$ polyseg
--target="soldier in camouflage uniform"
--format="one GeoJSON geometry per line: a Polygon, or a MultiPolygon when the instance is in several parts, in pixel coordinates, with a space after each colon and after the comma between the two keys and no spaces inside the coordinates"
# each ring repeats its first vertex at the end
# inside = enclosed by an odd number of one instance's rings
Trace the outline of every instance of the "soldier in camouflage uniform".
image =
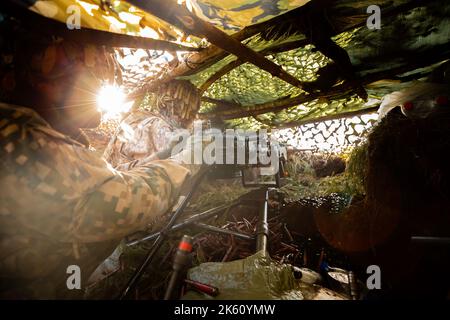
{"type": "Polygon", "coordinates": [[[169,83],[162,85],[154,95],[150,98],[148,110],[138,110],[131,113],[122,121],[104,152],[104,157],[114,168],[128,169],[137,163],[141,160],[150,156],[157,157],[160,155],[168,156],[167,151],[177,143],[183,134],[188,134],[196,115],[200,105],[200,97],[197,89],[188,81],[176,80],[169,83]]]}
{"type": "Polygon", "coordinates": [[[175,160],[141,162],[128,171],[118,171],[75,139],[80,128],[96,125],[99,119],[92,95],[98,90],[100,82],[95,75],[105,75],[104,79],[111,74],[111,55],[102,48],[87,47],[61,40],[38,38],[27,30],[14,29],[14,33],[8,28],[9,18],[0,23],[1,38],[0,92],[1,96],[0,113],[0,298],[65,298],[82,294],[81,290],[68,290],[66,283],[68,265],[80,266],[82,287],[92,271],[110,254],[124,236],[143,228],[170,208],[190,170],[175,160]]]}

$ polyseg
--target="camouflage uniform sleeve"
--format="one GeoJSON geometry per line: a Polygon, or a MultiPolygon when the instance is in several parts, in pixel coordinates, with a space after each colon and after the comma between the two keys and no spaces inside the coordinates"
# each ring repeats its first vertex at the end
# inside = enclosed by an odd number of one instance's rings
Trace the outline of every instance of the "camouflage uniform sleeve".
{"type": "Polygon", "coordinates": [[[155,161],[150,164],[137,167],[125,172],[119,171],[113,171],[113,175],[95,188],[84,194],[76,204],[73,227],[73,236],[79,242],[101,241],[122,237],[139,230],[160,217],[169,210],[175,199],[182,184],[189,173],[189,171],[174,161],[155,161]]]}
{"type": "Polygon", "coordinates": [[[115,169],[127,163],[144,158],[161,151],[167,148],[176,129],[163,119],[152,114],[146,111],[138,111],[131,114],[122,121],[110,141],[104,152],[104,157],[115,169]]]}
{"type": "Polygon", "coordinates": [[[83,243],[117,239],[143,228],[162,215],[169,209],[190,171],[175,161],[156,161],[136,167],[128,171],[119,171],[112,168],[108,163],[93,152],[55,131],[38,116],[28,109],[19,110],[3,107],[0,127],[0,154],[1,158],[0,183],[0,217],[14,216],[15,221],[25,227],[46,235],[57,241],[83,243]]]}

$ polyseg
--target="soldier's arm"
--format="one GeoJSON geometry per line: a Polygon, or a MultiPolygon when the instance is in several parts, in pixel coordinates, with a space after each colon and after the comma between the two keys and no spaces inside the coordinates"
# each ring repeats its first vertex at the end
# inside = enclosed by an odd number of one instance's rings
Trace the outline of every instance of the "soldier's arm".
{"type": "Polygon", "coordinates": [[[74,215],[73,236],[78,242],[85,242],[100,241],[122,237],[139,230],[160,217],[169,210],[177,196],[183,182],[190,172],[175,161],[166,161],[157,161],[136,167],[124,172],[113,170],[114,174],[93,190],[83,195],[78,202],[74,215]]]}
{"type": "Polygon", "coordinates": [[[138,166],[128,171],[115,170],[108,163],[93,152],[72,141],[54,130],[34,113],[29,110],[17,111],[13,108],[5,108],[3,116],[4,121],[0,126],[1,167],[0,176],[0,186],[2,190],[0,197],[0,215],[13,215],[15,220],[25,227],[58,241],[69,242],[90,242],[117,239],[143,228],[166,212],[172,204],[190,171],[175,161],[156,161],[138,166]]]}
{"type": "Polygon", "coordinates": [[[172,160],[142,163],[128,171],[115,170],[103,159],[96,154],[54,130],[34,112],[30,110],[0,105],[0,113],[3,120],[0,126],[0,188],[0,214],[4,216],[11,215],[17,223],[57,241],[70,242],[90,242],[117,239],[143,228],[166,212],[170,207],[177,196],[182,184],[191,171],[179,162],[172,160]]]}

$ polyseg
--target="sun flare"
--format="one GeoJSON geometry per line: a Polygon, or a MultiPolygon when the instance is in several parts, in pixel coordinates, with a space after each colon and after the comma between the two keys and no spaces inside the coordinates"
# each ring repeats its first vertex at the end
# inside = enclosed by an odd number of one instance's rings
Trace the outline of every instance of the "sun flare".
{"type": "Polygon", "coordinates": [[[102,113],[103,118],[106,119],[118,118],[121,114],[126,112],[130,110],[132,102],[126,101],[126,95],[120,87],[111,85],[106,85],[101,88],[97,96],[97,102],[98,108],[102,113]]]}

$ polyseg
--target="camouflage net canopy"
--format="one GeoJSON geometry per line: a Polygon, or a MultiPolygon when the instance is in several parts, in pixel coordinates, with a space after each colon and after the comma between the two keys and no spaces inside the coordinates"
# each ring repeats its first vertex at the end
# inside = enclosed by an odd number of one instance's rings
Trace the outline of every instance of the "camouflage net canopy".
{"type": "MultiPolygon", "coordinates": [[[[262,104],[284,98],[293,98],[305,93],[302,89],[293,86],[269,74],[250,63],[245,63],[225,74],[208,88],[203,94],[208,97],[231,102],[246,106],[262,104]]],[[[340,112],[359,110],[364,104],[364,100],[352,96],[332,103],[326,100],[318,101],[318,99],[276,112],[269,112],[250,118],[246,117],[230,121],[228,125],[251,128],[260,127],[276,127],[299,119],[310,119],[340,112]]],[[[305,47],[267,56],[268,59],[283,67],[288,72],[303,82],[312,82],[317,80],[317,75],[319,70],[329,64],[331,60],[316,50],[313,45],[306,45],[305,47]]],[[[221,69],[236,60],[234,56],[229,56],[221,61],[202,72],[185,78],[200,87],[208,78],[221,69]]],[[[258,51],[293,41],[305,40],[300,36],[294,36],[282,41],[263,41],[260,36],[255,36],[245,44],[258,51]]],[[[336,38],[336,42],[345,47],[356,31],[344,33],[336,38]]],[[[215,105],[204,101],[201,112],[214,111],[215,105]]]]}
{"type": "MultiPolygon", "coordinates": [[[[446,17],[441,16],[438,10],[450,11],[446,5],[431,1],[428,7],[416,8],[383,20],[382,30],[370,30],[365,26],[352,28],[331,38],[335,44],[346,51],[357,76],[369,95],[366,101],[357,95],[356,90],[343,90],[341,94],[313,99],[272,112],[269,103],[306,95],[305,88],[301,89],[291,85],[249,63],[242,64],[222,76],[206,89],[204,96],[211,98],[234,103],[242,108],[244,112],[216,112],[222,106],[206,102],[202,103],[202,111],[214,115],[218,114],[230,119],[227,124],[234,127],[254,128],[261,127],[293,127],[307,120],[320,120],[324,117],[352,112],[365,109],[372,110],[378,105],[385,94],[409,86],[411,81],[424,78],[449,57],[449,36],[450,20],[446,17]],[[419,59],[418,52],[422,51],[435,50],[443,58],[430,59],[430,63],[424,63],[422,68],[416,68],[414,57],[409,61],[400,53],[411,54],[419,59]],[[438,23],[433,25],[430,15],[436,17],[438,23]],[[405,32],[401,38],[396,38],[400,29],[405,32]],[[379,75],[373,81],[365,79],[374,75],[379,75]],[[264,112],[259,112],[260,108],[264,108],[264,112]],[[247,114],[251,117],[240,117],[247,114]],[[430,16],[424,16],[426,11],[430,16]],[[417,22],[418,17],[423,22],[417,22]],[[397,71],[390,72],[397,67],[397,71]]],[[[333,77],[335,65],[341,63],[328,57],[312,44],[307,44],[302,47],[287,51],[271,54],[265,57],[277,64],[304,83],[318,86],[321,93],[346,83],[345,79],[338,79],[328,87],[321,87],[322,83],[333,77]]],[[[306,41],[305,35],[274,27],[272,31],[256,35],[244,43],[256,51],[264,52],[295,41],[306,41]]],[[[229,56],[203,71],[185,78],[202,88],[208,78],[237,59],[233,56],[229,56]]],[[[338,1],[342,8],[356,6],[366,9],[370,2],[338,1]]],[[[393,1],[395,7],[409,1],[393,1]]],[[[380,3],[381,8],[386,3],[380,3]]]]}
{"type": "MultiPolygon", "coordinates": [[[[298,127],[305,122],[322,121],[331,117],[338,118],[353,112],[361,114],[374,111],[385,94],[407,87],[415,80],[424,79],[449,58],[450,51],[448,31],[450,26],[449,6],[438,1],[419,2],[409,1],[383,1],[379,4],[386,16],[382,21],[382,30],[371,30],[366,27],[368,1],[346,1],[332,4],[322,11],[328,14],[335,34],[330,38],[335,45],[346,52],[353,68],[354,78],[367,92],[367,100],[342,75],[343,62],[318,45],[312,43],[307,31],[315,32],[316,25],[305,22],[302,10],[315,1],[290,12],[295,18],[292,23],[281,23],[283,15],[274,18],[267,28],[242,41],[248,47],[265,55],[267,59],[282,67],[286,71],[305,84],[304,88],[295,87],[251,63],[245,63],[234,55],[225,55],[217,61],[203,65],[191,58],[194,54],[184,56],[177,61],[185,61],[190,70],[176,78],[187,80],[195,85],[203,96],[200,112],[204,118],[217,118],[224,121],[226,126],[249,129],[298,127]],[[297,26],[306,25],[305,30],[297,26]],[[291,47],[293,43],[298,44],[296,48],[291,47]],[[289,103],[297,98],[299,102],[289,103]]],[[[346,148],[356,136],[346,133],[341,148],[346,148]]],[[[371,126],[368,122],[358,117],[358,125],[371,126]]],[[[332,122],[344,125],[344,131],[348,120],[332,122]]],[[[264,1],[255,1],[252,6],[263,5],[264,1]]],[[[153,79],[156,83],[162,78],[160,73],[153,79]]],[[[323,137],[318,136],[315,141],[320,144],[323,137]]],[[[304,132],[311,124],[296,131],[304,132]]],[[[333,145],[327,149],[336,149],[333,145]]]]}
{"type": "MultiPolygon", "coordinates": [[[[84,0],[25,1],[15,0],[42,15],[65,23],[68,6],[75,4],[81,7],[81,27],[155,39],[188,47],[199,52],[160,48],[117,48],[117,55],[122,69],[124,89],[134,98],[146,96],[150,92],[158,92],[158,87],[175,79],[191,81],[202,97],[201,117],[216,120],[229,127],[254,128],[282,128],[297,127],[306,123],[328,121],[357,112],[357,116],[375,109],[384,95],[411,85],[413,81],[426,79],[450,57],[450,3],[445,1],[397,0],[382,0],[377,3],[381,10],[381,29],[369,29],[366,24],[370,15],[367,10],[374,2],[370,0],[278,0],[274,1],[256,0],[110,1],[84,0]],[[267,72],[269,64],[286,72],[302,84],[295,86],[277,71],[267,72]],[[240,42],[267,60],[257,62],[254,55],[239,46],[240,42]]],[[[295,130],[304,133],[309,125],[295,130]]],[[[351,140],[347,133],[344,145],[351,140]]],[[[346,120],[334,123],[346,125],[346,120]]]]}

